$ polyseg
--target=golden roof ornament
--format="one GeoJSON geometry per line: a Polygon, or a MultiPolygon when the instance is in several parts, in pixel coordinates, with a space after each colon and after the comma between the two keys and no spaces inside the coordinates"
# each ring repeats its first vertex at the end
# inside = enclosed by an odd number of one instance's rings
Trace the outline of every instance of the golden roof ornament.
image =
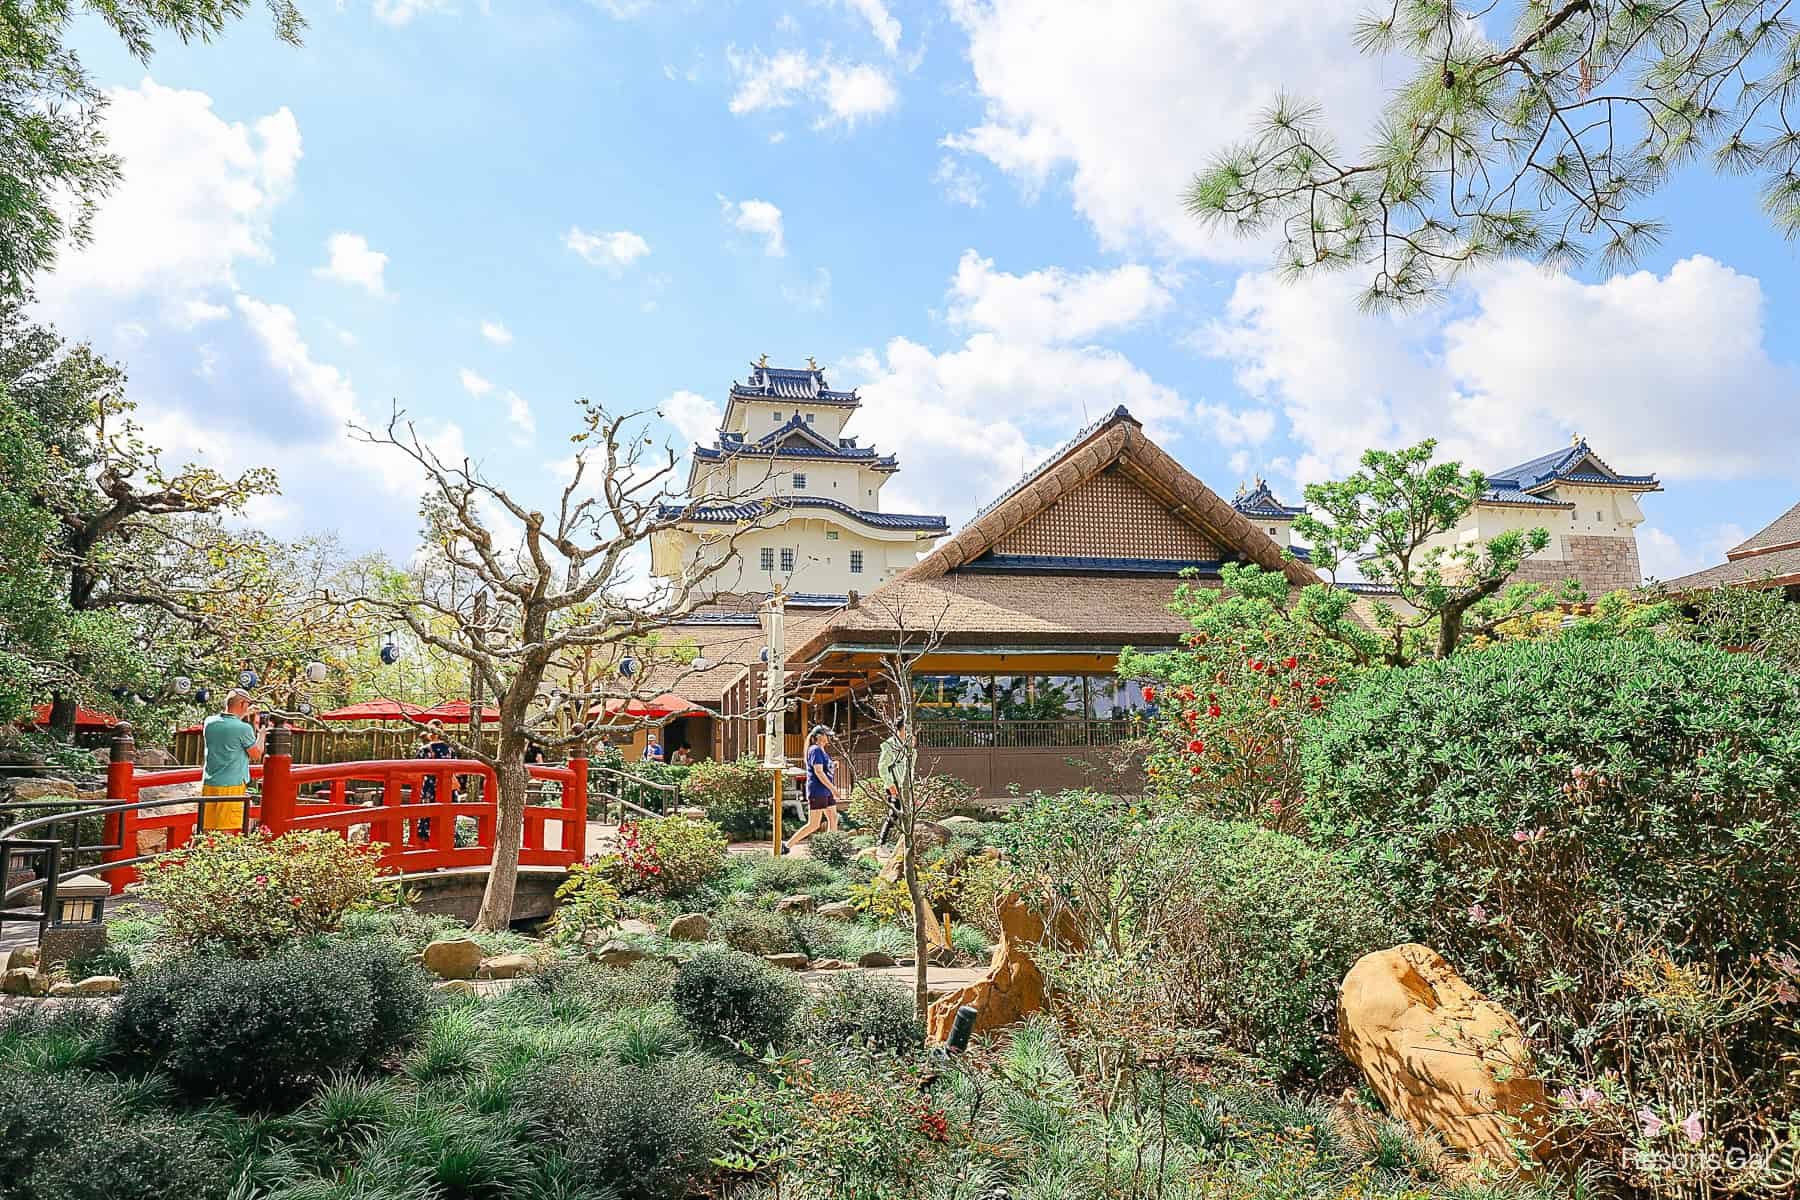
{"type": "Polygon", "coordinates": [[[1572,435],[1571,442],[1571,446],[1577,446],[1581,444],[1582,438],[1578,432],[1572,435]]]}
{"type": "Polygon", "coordinates": [[[768,355],[764,352],[760,357],[757,364],[758,368],[766,368],[768,364],[768,355]]]}
{"type": "Polygon", "coordinates": [[[808,356],[807,361],[809,369],[815,372],[819,369],[815,361],[813,356],[808,356]]]}

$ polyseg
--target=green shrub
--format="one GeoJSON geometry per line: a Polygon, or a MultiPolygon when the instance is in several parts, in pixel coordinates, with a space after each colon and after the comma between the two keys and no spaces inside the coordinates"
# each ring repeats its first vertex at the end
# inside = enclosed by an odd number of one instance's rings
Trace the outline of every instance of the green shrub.
{"type": "Polygon", "coordinates": [[[924,1047],[924,1027],[915,1011],[912,989],[892,978],[855,972],[837,973],[824,989],[815,994],[801,1021],[799,1039],[805,1043],[826,1046],[868,1046],[898,1054],[915,1053],[924,1047]]]}
{"type": "Polygon", "coordinates": [[[383,1057],[411,1037],[423,1020],[432,997],[421,973],[386,944],[347,943],[248,961],[214,958],[180,958],[142,971],[129,987],[114,1014],[110,1035],[113,1052],[125,1067],[137,1069],[158,1065],[191,1097],[227,1096],[259,1101],[298,1093],[326,1072],[383,1057]]]}
{"type": "Polygon", "coordinates": [[[740,951],[711,947],[703,949],[679,967],[671,997],[678,1015],[697,1035],[735,1043],[746,1042],[758,1048],[783,1043],[804,989],[793,975],[740,951]]]}
{"type": "Polygon", "coordinates": [[[713,1173],[712,1159],[723,1151],[723,1142],[712,1116],[714,1097],[730,1083],[729,1072],[703,1055],[680,1054],[648,1066],[600,1062],[547,1062],[533,1069],[517,1090],[517,1103],[541,1139],[559,1152],[568,1183],[619,1197],[623,1200],[674,1200],[698,1193],[700,1182],[713,1173]]]}
{"type": "Polygon", "coordinates": [[[734,762],[702,761],[690,766],[682,783],[682,795],[687,802],[704,808],[709,818],[735,840],[745,840],[769,834],[772,824],[772,793],[770,772],[754,757],[742,757],[734,762]]]}
{"type": "Polygon", "coordinates": [[[0,1013],[0,1068],[62,1071],[95,1066],[103,1056],[106,1048],[107,1016],[98,1006],[86,1004],[48,1006],[11,1013],[0,1013]]]}
{"type": "Polygon", "coordinates": [[[669,897],[685,895],[725,873],[728,863],[728,844],[718,827],[710,822],[677,817],[647,818],[620,828],[620,849],[616,857],[620,892],[625,894],[646,893],[669,897]]]}
{"type": "Polygon", "coordinates": [[[764,858],[757,861],[752,869],[749,887],[753,893],[771,893],[783,896],[810,892],[836,882],[838,877],[831,867],[820,861],[803,857],[786,856],[778,858],[764,858]]]}
{"type": "Polygon", "coordinates": [[[142,866],[137,893],[160,906],[162,938],[181,948],[214,947],[239,957],[261,957],[296,939],[337,929],[347,911],[369,903],[379,894],[380,850],[374,845],[353,843],[332,831],[308,830],[273,836],[266,833],[208,835],[142,866]]]}
{"type": "Polygon", "coordinates": [[[712,939],[742,952],[759,955],[795,952],[796,948],[790,924],[784,916],[767,910],[733,906],[720,910],[712,919],[712,939]]]}
{"type": "Polygon", "coordinates": [[[809,838],[807,843],[813,860],[832,868],[844,868],[855,855],[856,849],[852,835],[843,831],[822,830],[809,838]]]}
{"type": "Polygon", "coordinates": [[[549,923],[550,941],[564,945],[579,942],[585,934],[611,928],[617,925],[620,915],[620,893],[608,876],[614,873],[607,864],[583,863],[572,867],[568,878],[555,892],[557,904],[549,923]]]}
{"type": "Polygon", "coordinates": [[[1800,942],[1800,837],[1793,797],[1800,794],[1800,681],[1757,658],[1675,640],[1558,640],[1499,645],[1445,660],[1367,676],[1321,724],[1305,747],[1312,837],[1341,852],[1410,919],[1415,936],[1436,948],[1479,987],[1543,1029],[1553,1054],[1569,1053],[1572,1086],[1601,1083],[1601,1071],[1619,1071],[1629,1103],[1683,1119],[1701,1085],[1723,1091],[1706,1127],[1716,1128],[1774,1098],[1784,1086],[1772,1064],[1797,1047],[1763,997],[1782,990],[1764,955],[1800,942]],[[1706,1080],[1685,1075],[1698,1053],[1675,1050],[1705,1030],[1706,1080]]]}
{"type": "Polygon", "coordinates": [[[1356,958],[1400,941],[1397,922],[1388,915],[1376,892],[1329,854],[1288,835],[1246,823],[1189,817],[1170,820],[1151,852],[1161,864],[1157,883],[1168,907],[1159,954],[1178,971],[1181,993],[1193,999],[1198,1024],[1218,1030],[1227,1045],[1261,1059],[1282,1075],[1318,1077],[1342,1063],[1333,1036],[1337,987],[1356,958]]]}

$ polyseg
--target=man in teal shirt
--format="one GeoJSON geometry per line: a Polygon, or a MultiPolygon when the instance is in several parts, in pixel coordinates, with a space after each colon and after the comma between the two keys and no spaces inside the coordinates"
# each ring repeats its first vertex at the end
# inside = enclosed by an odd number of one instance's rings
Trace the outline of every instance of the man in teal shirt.
{"type": "Polygon", "coordinates": [[[204,760],[201,793],[201,828],[211,831],[237,831],[245,827],[245,803],[250,777],[250,764],[263,756],[264,734],[248,693],[234,688],[227,696],[224,712],[208,717],[203,724],[204,760]],[[223,802],[211,803],[213,797],[223,798],[223,802]]]}

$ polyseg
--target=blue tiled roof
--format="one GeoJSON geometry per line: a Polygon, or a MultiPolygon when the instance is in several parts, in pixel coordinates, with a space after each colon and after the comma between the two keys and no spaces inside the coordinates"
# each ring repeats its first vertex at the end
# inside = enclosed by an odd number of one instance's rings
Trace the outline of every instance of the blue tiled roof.
{"type": "Polygon", "coordinates": [[[942,533],[948,530],[947,519],[940,515],[909,514],[862,510],[826,497],[797,495],[767,498],[734,505],[685,506],[676,504],[659,505],[658,520],[679,520],[697,523],[722,524],[753,521],[765,516],[771,508],[825,508],[848,515],[876,528],[942,533]]]}
{"type": "Polygon", "coordinates": [[[1265,481],[1259,478],[1255,487],[1247,492],[1241,490],[1233,502],[1233,507],[1247,516],[1277,519],[1290,519],[1305,512],[1304,507],[1292,507],[1282,504],[1265,481]]]}
{"type": "Polygon", "coordinates": [[[739,398],[755,400],[799,400],[817,404],[850,407],[858,406],[860,401],[854,390],[849,392],[835,391],[828,387],[822,369],[816,367],[795,369],[770,367],[752,363],[750,376],[743,384],[733,383],[730,394],[739,398]]]}
{"type": "Polygon", "coordinates": [[[696,460],[713,461],[736,455],[796,457],[830,461],[858,462],[880,470],[898,470],[897,458],[893,455],[882,455],[873,448],[857,446],[855,438],[840,438],[834,443],[819,433],[798,414],[753,442],[745,441],[740,434],[723,434],[713,447],[695,446],[693,456],[696,460]]]}
{"type": "Polygon", "coordinates": [[[1058,574],[1097,573],[1172,576],[1191,568],[1203,574],[1217,574],[1222,560],[1182,560],[1124,557],[995,554],[988,553],[960,566],[958,572],[982,571],[1021,574],[1058,574]]]}
{"type": "Polygon", "coordinates": [[[1625,475],[1615,472],[1595,453],[1584,439],[1578,438],[1570,445],[1488,476],[1489,489],[1482,499],[1492,503],[1562,505],[1530,494],[1558,482],[1568,482],[1646,490],[1661,490],[1655,475],[1625,475]],[[1576,469],[1591,461],[1597,469],[1576,469]]]}
{"type": "MultiPolygon", "coordinates": [[[[746,608],[699,609],[683,615],[672,625],[755,626],[761,624],[757,610],[746,608]]],[[[804,593],[785,593],[785,601],[788,607],[803,608],[839,608],[848,604],[848,594],[804,593]]],[[[766,600],[771,593],[749,593],[758,600],[766,600]]]]}

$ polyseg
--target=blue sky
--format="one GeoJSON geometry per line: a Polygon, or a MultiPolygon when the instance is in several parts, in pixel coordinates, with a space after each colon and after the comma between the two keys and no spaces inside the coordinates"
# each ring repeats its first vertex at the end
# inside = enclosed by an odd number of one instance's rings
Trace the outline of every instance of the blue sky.
{"type": "Polygon", "coordinates": [[[1498,469],[1584,434],[1620,470],[1663,475],[1639,538],[1647,569],[1664,576],[1705,565],[1800,494],[1795,250],[1766,229],[1750,182],[1691,175],[1651,201],[1672,235],[1636,272],[1614,279],[1505,265],[1473,278],[1439,309],[1401,319],[1358,316],[1345,278],[1295,288],[1267,278],[1268,250],[1198,230],[1178,209],[1181,183],[1282,86],[1323,99],[1350,130],[1374,112],[1398,68],[1354,55],[1345,30],[1302,0],[1031,4],[1000,0],[727,3],[555,0],[301,0],[310,24],[303,49],[276,43],[260,11],[213,46],[164,45],[146,72],[94,26],[76,44],[113,97],[109,123],[129,179],[102,213],[95,241],[40,287],[45,314],[128,363],[147,424],[172,457],[278,468],[285,492],[255,514],[277,533],[334,528],[354,547],[406,551],[414,533],[416,482],[399,461],[343,439],[346,419],[380,420],[397,400],[440,446],[469,451],[495,479],[547,501],[579,396],[664,412],[673,441],[703,433],[750,358],[826,363],[835,386],[861,386],[867,404],[850,431],[902,456],[883,506],[965,516],[1088,419],[1125,403],[1198,475],[1225,493],[1259,470],[1291,501],[1303,482],[1343,471],[1362,447],[1434,435],[1472,464],[1498,469]]]}

